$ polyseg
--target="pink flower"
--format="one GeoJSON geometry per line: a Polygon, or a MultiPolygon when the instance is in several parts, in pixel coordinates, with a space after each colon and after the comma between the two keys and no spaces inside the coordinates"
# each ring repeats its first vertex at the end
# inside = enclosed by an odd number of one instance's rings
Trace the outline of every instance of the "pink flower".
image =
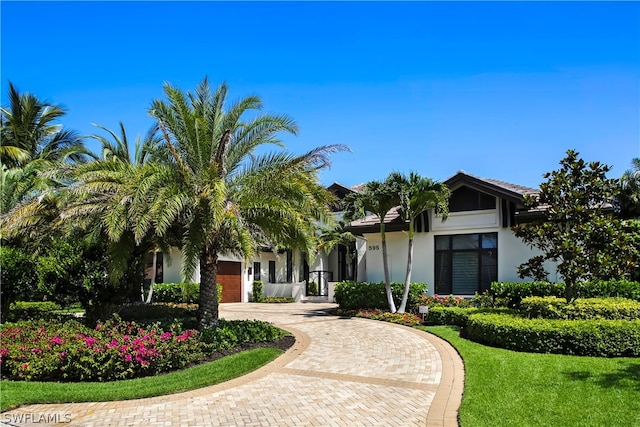
{"type": "Polygon", "coordinates": [[[85,342],[88,348],[89,347],[90,347],[98,341],[99,340],[93,337],[87,337],[89,336],[85,337],[85,342]]]}
{"type": "Polygon", "coordinates": [[[50,341],[51,344],[60,345],[64,344],[65,341],[59,336],[53,337],[50,341]]]}
{"type": "Polygon", "coordinates": [[[132,356],[130,354],[126,354],[124,357],[124,360],[127,362],[132,362],[132,356]]]}

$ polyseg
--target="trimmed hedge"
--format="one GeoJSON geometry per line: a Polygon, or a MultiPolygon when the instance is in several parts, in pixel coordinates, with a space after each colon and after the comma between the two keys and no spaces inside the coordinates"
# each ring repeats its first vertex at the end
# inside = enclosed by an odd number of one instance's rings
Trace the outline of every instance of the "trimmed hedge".
{"type": "Polygon", "coordinates": [[[216,351],[226,350],[243,344],[263,342],[272,342],[284,336],[285,332],[271,324],[267,322],[256,320],[231,320],[219,319],[218,326],[213,328],[207,328],[203,330],[200,336],[200,341],[212,345],[216,351]]]}
{"type": "Polygon", "coordinates": [[[425,323],[433,325],[453,325],[461,327],[465,327],[470,316],[477,313],[511,313],[512,310],[505,308],[486,308],[464,307],[457,307],[435,306],[429,308],[429,311],[425,317],[425,323]]]}
{"type": "Polygon", "coordinates": [[[34,302],[28,301],[16,301],[10,305],[10,311],[5,315],[5,320],[12,322],[24,320],[51,319],[51,320],[64,318],[66,315],[54,314],[53,311],[62,309],[60,305],[51,301],[34,302]]]}
{"type": "Polygon", "coordinates": [[[593,281],[580,284],[576,286],[576,292],[579,298],[615,297],[624,298],[640,301],[640,282],[625,280],[610,280],[608,281],[593,281]]]}
{"type": "Polygon", "coordinates": [[[478,309],[474,308],[447,307],[443,306],[436,306],[434,307],[430,307],[428,312],[425,317],[425,322],[429,324],[438,325],[453,325],[463,327],[467,325],[468,318],[471,314],[476,313],[478,309]]]}
{"type": "Polygon", "coordinates": [[[188,303],[197,303],[199,299],[200,285],[197,283],[156,283],[154,286],[152,298],[153,302],[188,303]]]}
{"type": "MultiPolygon", "coordinates": [[[[346,281],[336,284],[334,291],[335,299],[341,309],[346,310],[375,309],[388,310],[389,306],[386,295],[384,282],[377,283],[346,281]]],[[[418,297],[427,291],[427,283],[411,283],[409,297],[407,307],[409,308],[414,306],[418,301],[418,297]]],[[[404,283],[392,282],[391,285],[393,297],[397,307],[400,303],[404,289],[404,283]]]]}
{"type": "Polygon", "coordinates": [[[484,344],[518,351],[542,353],[555,353],[573,355],[607,357],[640,357],[640,320],[573,320],[527,319],[515,315],[482,313],[470,315],[465,333],[469,339],[484,344]]]}
{"type": "Polygon", "coordinates": [[[640,319],[640,302],[621,298],[602,298],[580,299],[575,300],[571,304],[567,304],[565,298],[549,297],[529,297],[523,299],[521,303],[521,311],[524,316],[531,318],[536,318],[582,320],[598,319],[619,320],[627,320],[640,319]]]}
{"type": "MultiPolygon", "coordinates": [[[[523,298],[536,296],[541,297],[553,296],[561,298],[565,296],[565,285],[562,283],[538,282],[493,282],[489,294],[495,298],[505,298],[507,301],[507,306],[511,308],[519,308],[523,298]]],[[[620,297],[640,301],[640,282],[636,282],[627,280],[610,280],[608,281],[594,281],[582,283],[577,285],[575,290],[577,298],[620,297]]]]}

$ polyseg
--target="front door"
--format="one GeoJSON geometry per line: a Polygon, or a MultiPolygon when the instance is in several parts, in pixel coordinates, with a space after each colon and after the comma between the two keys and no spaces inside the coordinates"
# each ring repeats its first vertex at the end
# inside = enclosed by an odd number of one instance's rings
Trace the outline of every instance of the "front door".
{"type": "Polygon", "coordinates": [[[241,266],[241,262],[218,261],[217,281],[222,287],[222,299],[220,302],[224,303],[231,302],[241,302],[242,285],[241,266]]]}

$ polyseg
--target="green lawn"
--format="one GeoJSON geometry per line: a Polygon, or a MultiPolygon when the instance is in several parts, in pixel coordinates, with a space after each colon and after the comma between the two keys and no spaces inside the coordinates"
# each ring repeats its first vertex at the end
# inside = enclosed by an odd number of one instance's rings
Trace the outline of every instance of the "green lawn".
{"type": "Polygon", "coordinates": [[[52,403],[98,401],[126,400],[170,394],[195,389],[220,383],[246,374],[268,363],[283,353],[281,350],[272,348],[260,348],[225,357],[221,359],[180,371],[161,375],[130,380],[98,383],[59,383],[15,381],[0,381],[0,411],[4,411],[17,406],[33,403],[52,403]]]}
{"type": "Polygon", "coordinates": [[[459,415],[461,427],[508,426],[640,426],[640,358],[604,358],[522,353],[484,346],[459,337],[457,328],[445,326],[419,328],[446,339],[456,348],[463,358],[465,367],[465,382],[463,399],[459,415]]]}

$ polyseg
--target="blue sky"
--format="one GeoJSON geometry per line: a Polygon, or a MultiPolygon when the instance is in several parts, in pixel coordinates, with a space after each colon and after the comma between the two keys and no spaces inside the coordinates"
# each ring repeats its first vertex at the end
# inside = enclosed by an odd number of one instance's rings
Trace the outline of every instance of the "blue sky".
{"type": "Polygon", "coordinates": [[[154,2],[15,2],[1,1],[1,65],[2,105],[6,105],[6,83],[11,80],[20,90],[68,107],[64,125],[86,134],[99,132],[91,122],[115,129],[122,120],[130,135],[143,135],[152,123],[147,111],[153,99],[161,98],[164,81],[190,91],[206,74],[212,83],[228,82],[231,100],[256,93],[263,99],[265,111],[291,115],[301,128],[298,137],[283,137],[290,151],[301,153],[319,145],[347,144],[353,152],[334,154],[332,168],[321,175],[323,183],[339,182],[347,186],[386,177],[390,171],[415,172],[442,181],[461,169],[478,176],[538,187],[543,173],[555,169],[567,149],[577,149],[586,161],[600,161],[614,166],[611,176],[619,177],[640,154],[640,2],[154,2]]]}

